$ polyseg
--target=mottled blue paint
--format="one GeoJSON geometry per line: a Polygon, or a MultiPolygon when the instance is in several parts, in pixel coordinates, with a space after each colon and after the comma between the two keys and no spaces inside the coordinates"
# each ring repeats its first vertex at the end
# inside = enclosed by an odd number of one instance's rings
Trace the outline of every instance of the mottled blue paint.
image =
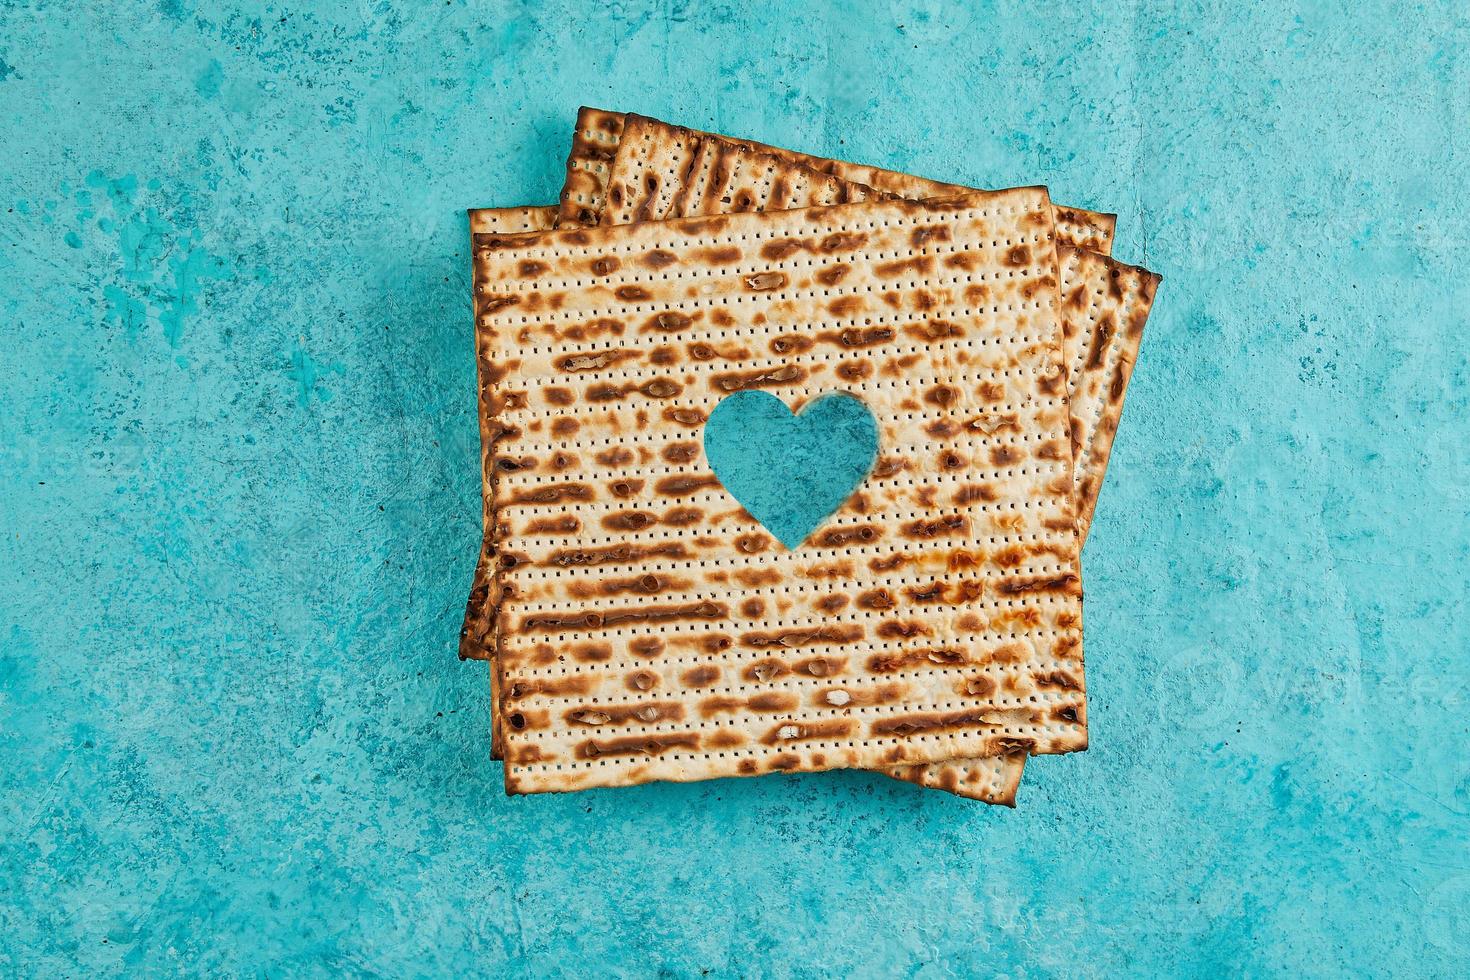
{"type": "Polygon", "coordinates": [[[702,441],[706,459],[724,487],[750,514],[789,549],[795,549],[855,491],[871,469],[878,453],[878,426],[866,403],[849,393],[834,392],[815,398],[794,414],[779,397],[763,391],[741,391],[724,398],[711,413],[703,429],[702,441]]]}
{"type": "Polygon", "coordinates": [[[1470,594],[1470,279],[1470,26],[1463,2],[994,4],[565,3],[0,3],[0,973],[26,975],[130,974],[852,975],[1387,974],[1443,977],[1470,973],[1470,594]],[[488,755],[485,670],[453,658],[480,525],[465,207],[553,201],[574,108],[586,101],[989,187],[1046,181],[1060,201],[1119,211],[1118,255],[1165,273],[1085,557],[1091,750],[1029,765],[1018,811],[997,810],[856,771],[507,800],[488,755]]]}

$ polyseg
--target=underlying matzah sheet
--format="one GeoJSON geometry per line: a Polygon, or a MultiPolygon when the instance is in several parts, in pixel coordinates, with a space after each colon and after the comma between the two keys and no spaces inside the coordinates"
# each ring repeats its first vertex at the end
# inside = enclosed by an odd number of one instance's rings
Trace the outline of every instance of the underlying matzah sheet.
{"type": "MultiPolygon", "coordinates": [[[[558,224],[591,226],[602,223],[607,206],[612,162],[619,153],[630,127],[638,130],[639,140],[651,134],[666,135],[672,130],[696,138],[712,135],[725,142],[760,151],[869,188],[911,200],[950,196],[971,192],[971,188],[934,181],[899,172],[812,155],[734,137],[691,130],[639,116],[583,107],[579,111],[558,212],[558,224]]],[[[1117,216],[1057,205],[1053,214],[1058,243],[1110,253],[1117,216]]],[[[612,223],[621,224],[640,219],[625,213],[640,207],[642,201],[659,194],[659,174],[653,173],[654,184],[620,192],[625,198],[614,204],[626,212],[612,223]]]]}
{"type": "MultiPolygon", "coordinates": [[[[493,655],[496,614],[500,599],[497,583],[492,576],[494,557],[491,535],[493,524],[492,496],[485,487],[483,494],[483,537],[459,641],[459,655],[461,659],[487,660],[493,655]]],[[[474,209],[468,211],[472,243],[474,235],[488,233],[509,234],[548,230],[555,226],[556,207],[522,206],[521,207],[474,209]]],[[[495,706],[499,700],[496,673],[492,668],[490,672],[491,702],[491,758],[500,759],[502,755],[501,715],[495,706]]],[[[489,389],[477,384],[478,417],[481,430],[482,474],[490,461],[485,457],[491,447],[486,426],[489,415],[486,399],[489,389]]],[[[473,286],[478,291],[478,279],[473,286]]]]}
{"type": "Polygon", "coordinates": [[[1063,350],[1069,358],[1068,383],[1076,458],[1075,476],[1080,537],[1086,539],[1120,419],[1125,395],[1160,276],[1148,270],[1123,264],[1097,254],[1062,246],[1059,250],[1063,326],[1068,338],[1063,350]]]}
{"type": "Polygon", "coordinates": [[[1049,203],[1040,188],[978,196],[970,207],[887,203],[477,240],[484,380],[492,387],[491,473],[503,598],[498,649],[509,789],[519,791],[915,761],[1022,750],[1065,751],[1085,746],[1077,572],[1049,203]],[[803,549],[787,554],[726,495],[703,464],[698,427],[723,393],[766,386],[793,403],[832,387],[857,392],[878,415],[885,450],[870,481],[803,549]],[[857,328],[867,346],[843,343],[857,328]]]}
{"type": "MultiPolygon", "coordinates": [[[[1089,251],[1059,245],[1061,312],[1068,361],[1068,388],[1076,465],[1075,493],[1078,506],[1079,543],[1085,541],[1121,413],[1125,392],[1141,337],[1161,276],[1089,251]]],[[[907,781],[993,802],[1013,803],[1024,759],[1015,758],[998,767],[993,759],[961,760],[889,768],[886,772],[907,781]]]]}

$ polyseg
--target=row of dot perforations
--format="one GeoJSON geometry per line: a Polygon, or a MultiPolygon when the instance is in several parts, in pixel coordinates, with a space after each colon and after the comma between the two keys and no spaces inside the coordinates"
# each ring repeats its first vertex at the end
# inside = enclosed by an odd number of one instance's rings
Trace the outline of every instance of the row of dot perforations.
{"type": "MultiPolygon", "coordinates": [[[[960,754],[976,754],[985,750],[996,736],[1030,737],[1039,742],[1034,752],[1070,751],[1080,743],[1076,738],[1068,739],[1048,728],[1033,726],[988,726],[978,731],[972,729],[935,734],[916,734],[898,738],[875,738],[809,741],[770,745],[758,745],[721,750],[711,753],[661,753],[655,756],[641,755],[606,756],[595,759],[516,765],[507,763],[507,769],[516,774],[590,768],[610,765],[616,767],[687,761],[707,761],[714,759],[767,756],[775,754],[813,755],[839,748],[873,749],[891,745],[932,742],[957,743],[970,747],[945,750],[960,754]]],[[[867,764],[880,765],[884,761],[873,755],[867,764]]],[[[1081,726],[1071,726],[1070,730],[1081,732],[1081,726]]]]}
{"type": "MultiPolygon", "coordinates": [[[[982,257],[1016,246],[1046,243],[1046,236],[1017,235],[1012,238],[954,242],[927,242],[918,249],[895,242],[891,249],[864,249],[857,253],[836,252],[819,257],[803,257],[797,253],[780,260],[752,259],[722,264],[670,265],[647,273],[625,265],[605,275],[586,275],[582,261],[566,256],[561,261],[578,261],[578,268],[558,271],[555,265],[531,278],[519,274],[519,263],[526,258],[519,249],[502,256],[496,251],[482,252],[492,266],[513,263],[512,274],[488,276],[482,283],[482,295],[511,296],[522,293],[686,281],[692,284],[731,277],[746,277],[762,273],[796,273],[804,269],[823,271],[839,265],[852,268],[858,276],[867,272],[868,267],[897,261],[965,254],[982,257]]],[[[1053,274],[1045,263],[1034,261],[1027,265],[993,269],[993,275],[981,273],[980,282],[996,282],[1006,279],[1034,279],[1053,274]]],[[[663,245],[648,251],[660,251],[687,246],[688,242],[663,245]]],[[[544,263],[551,257],[537,252],[535,258],[544,263]]],[[[700,248],[713,247],[701,241],[700,248]]]]}

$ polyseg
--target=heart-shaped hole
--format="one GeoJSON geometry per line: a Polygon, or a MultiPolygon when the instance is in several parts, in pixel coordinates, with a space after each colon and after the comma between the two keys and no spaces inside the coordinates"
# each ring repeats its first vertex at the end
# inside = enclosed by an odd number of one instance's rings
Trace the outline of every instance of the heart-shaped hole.
{"type": "Polygon", "coordinates": [[[858,397],[844,392],[829,393],[810,401],[796,415],[778,398],[765,391],[741,391],[726,397],[712,412],[704,428],[704,453],[720,483],[748,512],[788,548],[794,550],[853,494],[871,470],[878,454],[878,427],[870,409],[858,397]]]}

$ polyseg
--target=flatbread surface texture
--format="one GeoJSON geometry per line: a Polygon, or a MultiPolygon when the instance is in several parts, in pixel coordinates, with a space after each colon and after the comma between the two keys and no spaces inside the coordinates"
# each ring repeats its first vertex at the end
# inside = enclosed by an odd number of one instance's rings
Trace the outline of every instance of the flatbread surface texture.
{"type": "MultiPolygon", "coordinates": [[[[579,112],[558,212],[558,225],[582,224],[589,227],[604,222],[613,161],[628,143],[636,155],[639,142],[651,137],[667,137],[672,130],[696,139],[712,136],[721,141],[776,157],[883,193],[912,200],[952,196],[975,190],[895,171],[797,152],[748,140],[679,127],[646,117],[584,107],[579,112]]],[[[1111,251],[1117,216],[1054,204],[1054,220],[1058,242],[1107,254],[1111,251]]],[[[620,224],[635,220],[625,215],[611,222],[620,224]]],[[[643,190],[643,194],[657,193],[657,185],[643,190]]],[[[614,206],[627,208],[631,197],[614,206]]]]}
{"type": "Polygon", "coordinates": [[[487,465],[501,601],[497,665],[509,791],[529,792],[642,782],[1081,749],[1086,742],[1076,545],[1050,206],[1043,189],[1020,189],[946,204],[891,202],[603,228],[475,238],[482,379],[490,378],[487,465]],[[858,493],[799,550],[787,553],[727,495],[706,467],[698,437],[703,420],[724,394],[753,387],[769,389],[794,407],[824,390],[845,389],[865,400],[880,422],[880,462],[858,493]]]}
{"type": "MultiPolygon", "coordinates": [[[[807,167],[792,154],[782,155],[630,114],[624,121],[619,145],[606,176],[607,199],[601,212],[604,224],[819,206],[897,196],[807,167]]],[[[890,771],[890,775],[983,800],[1013,805],[1025,757],[1015,756],[1008,759],[957,760],[890,771]]],[[[1137,347],[1137,334],[1114,341],[1106,314],[1099,325],[1086,324],[1064,330],[1064,361],[1069,365],[1068,397],[1080,385],[1093,393],[1125,363],[1130,364],[1137,347]]],[[[1092,463],[1092,479],[1073,483],[1080,513],[1091,514],[1106,461],[1106,446],[1098,453],[1087,451],[1087,439],[1112,435],[1099,409],[1121,409],[1121,388],[1109,387],[1119,398],[1106,404],[1093,400],[1070,407],[1073,459],[1092,463]]],[[[1093,252],[1084,264],[1074,247],[1059,246],[1069,259],[1061,267],[1061,288],[1072,293],[1067,276],[1080,277],[1087,271],[1129,269],[1093,252]]],[[[940,185],[916,178],[889,183],[916,195],[932,191],[940,185]]],[[[1095,296],[1089,295],[1092,307],[1073,310],[1073,320],[1098,313],[1095,296]]],[[[851,165],[852,170],[875,170],[851,165]]]]}

